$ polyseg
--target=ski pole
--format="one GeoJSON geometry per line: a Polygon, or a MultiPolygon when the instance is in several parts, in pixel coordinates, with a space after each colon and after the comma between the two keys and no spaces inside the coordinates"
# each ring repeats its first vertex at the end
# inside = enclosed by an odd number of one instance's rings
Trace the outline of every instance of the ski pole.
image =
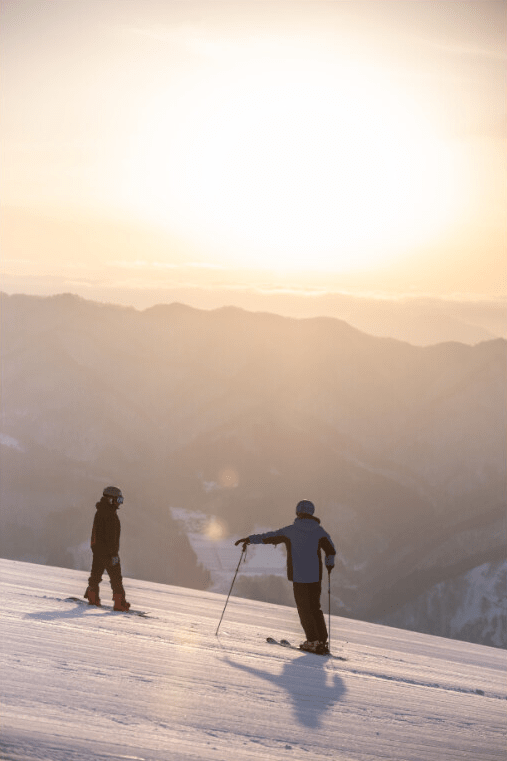
{"type": "Polygon", "coordinates": [[[218,636],[218,632],[228,603],[237,574],[244,554],[245,554],[245,561],[246,557],[247,543],[243,543],[243,548],[233,580],[227,598],[221,617],[216,630],[216,636],[218,636]]]}
{"type": "Polygon", "coordinates": [[[328,646],[330,651],[331,643],[331,587],[330,583],[331,573],[331,568],[328,568],[328,614],[329,618],[328,633],[328,646]]]}

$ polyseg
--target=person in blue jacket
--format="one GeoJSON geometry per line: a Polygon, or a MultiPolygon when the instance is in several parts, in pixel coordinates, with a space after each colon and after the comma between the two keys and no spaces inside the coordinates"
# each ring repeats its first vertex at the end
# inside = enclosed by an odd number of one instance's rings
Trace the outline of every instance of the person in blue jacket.
{"type": "Polygon", "coordinates": [[[293,523],[277,530],[259,534],[254,534],[239,540],[234,544],[274,544],[285,543],[287,551],[287,579],[293,582],[294,596],[300,620],[307,639],[299,646],[302,650],[324,654],[328,654],[328,633],[323,612],[320,603],[323,568],[321,550],[324,551],[326,568],[330,574],[334,566],[336,550],[330,536],[322,527],[318,518],[314,516],[315,506],[310,500],[301,500],[296,507],[296,517],[293,523]]]}

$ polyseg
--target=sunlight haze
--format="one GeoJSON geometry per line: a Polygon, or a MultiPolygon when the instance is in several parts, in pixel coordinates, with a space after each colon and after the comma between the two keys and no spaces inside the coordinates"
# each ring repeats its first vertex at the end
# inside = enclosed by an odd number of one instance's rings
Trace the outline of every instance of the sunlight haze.
{"type": "Polygon", "coordinates": [[[173,292],[179,289],[230,289],[265,288],[342,291],[496,298],[505,295],[505,2],[353,2],[166,2],[147,0],[124,3],[19,1],[2,3],[3,291],[52,294],[67,291],[121,301],[121,292],[173,292]]]}

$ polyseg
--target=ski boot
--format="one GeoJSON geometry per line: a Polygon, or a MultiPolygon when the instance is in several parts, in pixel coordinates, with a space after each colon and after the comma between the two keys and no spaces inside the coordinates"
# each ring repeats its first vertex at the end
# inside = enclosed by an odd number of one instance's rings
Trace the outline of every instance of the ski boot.
{"type": "Polygon", "coordinates": [[[84,598],[88,600],[88,604],[100,607],[101,603],[98,589],[93,589],[88,586],[84,594],[84,598]]]}
{"type": "Polygon", "coordinates": [[[321,642],[323,641],[319,642],[318,643],[315,652],[320,655],[329,655],[330,653],[329,647],[327,642],[321,642]]]}
{"type": "Polygon", "coordinates": [[[113,610],[118,611],[127,612],[130,608],[130,603],[126,601],[124,594],[118,593],[113,595],[114,605],[113,610]]]}
{"type": "Polygon", "coordinates": [[[306,652],[313,652],[313,653],[317,652],[317,646],[321,644],[318,640],[314,641],[310,641],[306,640],[306,641],[300,644],[299,647],[302,650],[306,652]]]}

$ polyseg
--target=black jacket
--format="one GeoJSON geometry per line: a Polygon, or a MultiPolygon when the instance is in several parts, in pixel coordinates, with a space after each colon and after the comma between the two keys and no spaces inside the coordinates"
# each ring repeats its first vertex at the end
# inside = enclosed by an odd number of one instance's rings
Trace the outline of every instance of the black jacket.
{"type": "Polygon", "coordinates": [[[108,503],[107,499],[104,498],[96,504],[96,513],[94,519],[91,538],[91,547],[93,551],[106,556],[116,556],[119,552],[121,526],[117,513],[117,509],[113,507],[108,503]]]}

